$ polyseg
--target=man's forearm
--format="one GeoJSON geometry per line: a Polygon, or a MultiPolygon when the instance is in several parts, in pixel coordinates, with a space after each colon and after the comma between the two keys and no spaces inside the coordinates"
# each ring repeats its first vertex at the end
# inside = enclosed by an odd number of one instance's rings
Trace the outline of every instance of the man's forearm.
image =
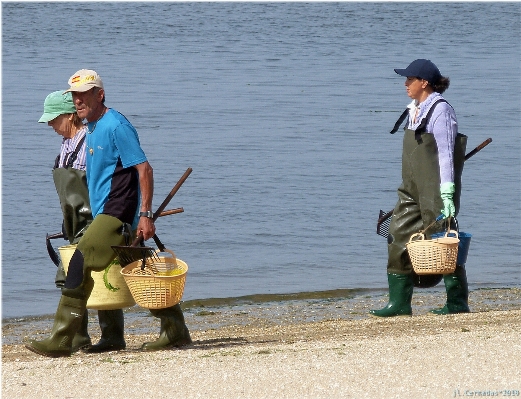
{"type": "Polygon", "coordinates": [[[140,211],[143,212],[147,211],[152,210],[153,190],[154,186],[153,173],[153,169],[148,162],[141,163],[143,164],[136,165],[136,169],[138,170],[141,195],[141,206],[140,211]]]}

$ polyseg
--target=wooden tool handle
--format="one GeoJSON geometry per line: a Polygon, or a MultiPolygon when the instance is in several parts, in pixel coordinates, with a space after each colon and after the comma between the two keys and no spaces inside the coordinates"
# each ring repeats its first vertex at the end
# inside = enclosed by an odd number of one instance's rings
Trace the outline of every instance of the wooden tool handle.
{"type": "Polygon", "coordinates": [[[170,192],[163,202],[159,207],[154,214],[153,220],[155,221],[163,211],[173,197],[179,189],[184,182],[192,172],[192,168],[188,168],[186,171],[170,192]]]}
{"type": "Polygon", "coordinates": [[[478,152],[492,142],[492,138],[489,138],[487,139],[479,145],[473,150],[466,155],[465,156],[465,160],[467,160],[478,152]]]}
{"type": "MultiPolygon", "coordinates": [[[[153,221],[156,221],[163,211],[168,204],[184,182],[188,177],[192,171],[192,168],[188,168],[186,171],[159,207],[154,214],[153,221]]],[[[132,243],[131,246],[138,246],[143,239],[143,235],[140,233],[132,243]]]]}
{"type": "Polygon", "coordinates": [[[171,209],[166,211],[160,212],[162,213],[158,216],[161,217],[184,212],[184,210],[182,207],[180,208],[171,209]]]}

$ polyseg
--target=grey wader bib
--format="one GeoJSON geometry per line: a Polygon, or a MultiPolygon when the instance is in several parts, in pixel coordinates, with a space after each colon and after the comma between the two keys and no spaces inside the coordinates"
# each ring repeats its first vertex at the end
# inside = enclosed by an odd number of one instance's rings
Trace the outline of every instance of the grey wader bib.
{"type": "MultiPolygon", "coordinates": [[[[425,126],[437,102],[432,107],[417,130],[405,129],[402,158],[402,183],[398,190],[398,201],[394,209],[389,229],[388,244],[388,259],[387,272],[397,274],[407,274],[412,272],[412,265],[405,246],[411,235],[424,229],[432,223],[440,215],[443,204],[440,193],[440,179],[438,153],[437,145],[433,134],[425,132],[425,126]]],[[[454,158],[455,193],[453,197],[457,215],[459,210],[461,189],[461,178],[466,148],[467,136],[458,133],[455,140],[454,151],[454,158]]],[[[431,234],[443,227],[439,224],[432,227],[432,231],[426,232],[429,239],[431,234]]],[[[397,122],[394,132],[397,125],[401,124],[405,118],[397,122]]]]}

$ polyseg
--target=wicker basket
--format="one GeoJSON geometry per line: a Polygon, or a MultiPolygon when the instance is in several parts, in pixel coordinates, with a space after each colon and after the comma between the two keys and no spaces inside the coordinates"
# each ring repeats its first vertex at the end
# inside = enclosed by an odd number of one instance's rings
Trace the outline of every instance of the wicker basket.
{"type": "MultiPolygon", "coordinates": [[[[136,304],[128,287],[123,277],[120,273],[121,267],[119,263],[115,260],[105,269],[99,272],[92,271],[91,275],[94,281],[94,286],[87,303],[86,307],[90,309],[103,310],[110,310],[131,307],[136,304]]],[[[73,244],[59,247],[60,256],[66,273],[68,272],[69,263],[78,244],[73,244]]]]}
{"type": "Polygon", "coordinates": [[[418,275],[425,274],[448,274],[455,271],[458,252],[459,239],[457,231],[451,230],[446,232],[444,237],[426,241],[423,233],[416,233],[411,236],[409,241],[406,245],[414,270],[418,275]],[[449,237],[448,234],[455,234],[455,237],[449,237]]]}
{"type": "Polygon", "coordinates": [[[158,309],[170,307],[177,304],[182,300],[188,267],[184,261],[177,259],[172,251],[165,249],[164,251],[170,253],[173,257],[165,257],[151,258],[146,260],[144,269],[142,270],[142,260],[133,262],[121,269],[121,272],[127,284],[134,299],[139,306],[149,309],[158,309]]]}

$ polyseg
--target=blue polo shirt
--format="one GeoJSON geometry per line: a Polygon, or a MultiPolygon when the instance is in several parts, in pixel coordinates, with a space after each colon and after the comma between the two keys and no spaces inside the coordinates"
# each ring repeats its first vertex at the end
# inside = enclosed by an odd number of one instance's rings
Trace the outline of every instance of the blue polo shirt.
{"type": "Polygon", "coordinates": [[[89,130],[86,138],[87,150],[87,181],[93,217],[99,214],[105,214],[116,217],[123,222],[132,224],[133,228],[137,227],[140,199],[139,178],[138,171],[133,167],[148,160],[141,148],[137,132],[130,122],[121,114],[110,108],[99,121],[88,123],[89,130]]]}

